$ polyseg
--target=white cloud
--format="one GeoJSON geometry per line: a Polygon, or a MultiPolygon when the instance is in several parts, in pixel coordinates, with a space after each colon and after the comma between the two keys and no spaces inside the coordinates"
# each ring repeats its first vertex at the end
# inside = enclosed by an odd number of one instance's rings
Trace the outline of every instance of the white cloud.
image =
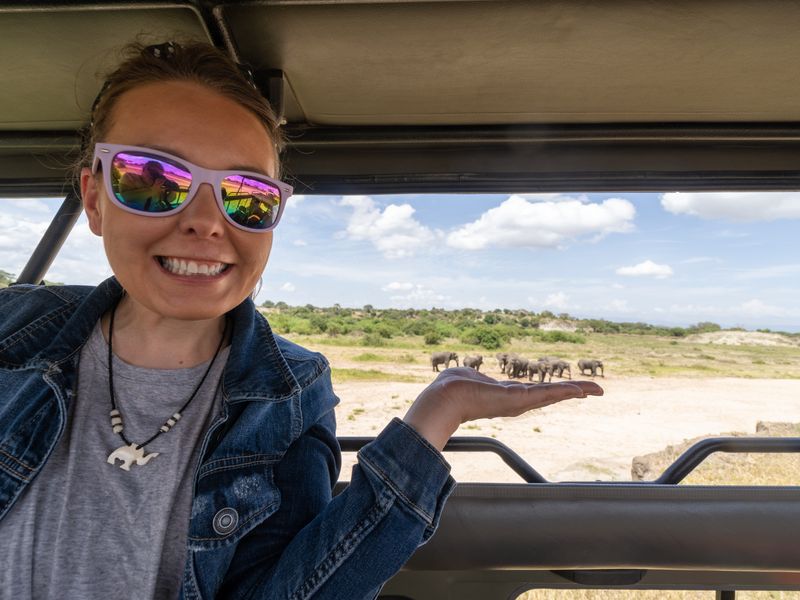
{"type": "Polygon", "coordinates": [[[601,203],[588,203],[582,198],[552,198],[542,201],[530,201],[523,196],[513,195],[497,207],[490,209],[477,220],[461,227],[447,236],[447,245],[458,249],[479,250],[492,246],[507,247],[556,247],[578,237],[589,235],[599,238],[611,233],[621,233],[633,230],[634,205],[626,199],[613,198],[605,200],[601,203]]]}
{"type": "Polygon", "coordinates": [[[280,286],[280,290],[282,291],[289,292],[294,292],[296,289],[295,285],[290,282],[286,282],[280,286]]]}
{"type": "Polygon", "coordinates": [[[305,240],[299,239],[297,239],[292,242],[294,246],[307,246],[308,244],[305,240]]]}
{"type": "Polygon", "coordinates": [[[667,211],[674,214],[684,214],[707,219],[726,219],[736,221],[767,221],[781,219],[800,219],[800,193],[796,192],[686,192],[678,193],[664,193],[661,198],[662,207],[667,211]]]}
{"type": "Polygon", "coordinates": [[[639,276],[654,277],[659,279],[669,277],[673,275],[673,270],[669,265],[653,263],[650,259],[633,266],[621,267],[616,270],[617,275],[630,276],[639,276]]]}
{"type": "MultiPolygon", "coordinates": [[[[0,269],[19,275],[45,232],[61,200],[57,199],[2,199],[0,218],[0,269]]],[[[91,233],[84,215],[80,216],[45,276],[46,280],[74,284],[94,285],[111,275],[100,238],[91,233]]]]}
{"type": "Polygon", "coordinates": [[[514,194],[518,197],[536,202],[541,202],[545,201],[556,202],[573,201],[578,200],[584,202],[588,201],[586,195],[572,196],[568,196],[558,193],[531,193],[529,194],[514,194]]]}
{"type": "Polygon", "coordinates": [[[413,218],[415,210],[410,204],[391,204],[381,210],[369,196],[346,196],[341,200],[340,205],[353,208],[353,213],[349,220],[344,236],[350,239],[370,241],[386,258],[403,258],[413,256],[415,252],[432,244],[436,238],[436,234],[413,218]]]}
{"type": "Polygon", "coordinates": [[[569,297],[565,293],[562,292],[552,293],[548,295],[542,305],[548,308],[552,308],[558,310],[565,310],[569,307],[568,301],[569,297]]]}
{"type": "Polygon", "coordinates": [[[420,284],[416,284],[409,288],[402,287],[403,291],[408,290],[408,293],[390,296],[391,301],[404,305],[421,307],[426,306],[430,306],[436,303],[444,303],[450,300],[450,296],[444,295],[436,292],[432,289],[424,286],[420,284]]]}
{"type": "Polygon", "coordinates": [[[383,292],[384,291],[408,291],[414,288],[414,284],[406,282],[392,282],[381,288],[383,292]]]}

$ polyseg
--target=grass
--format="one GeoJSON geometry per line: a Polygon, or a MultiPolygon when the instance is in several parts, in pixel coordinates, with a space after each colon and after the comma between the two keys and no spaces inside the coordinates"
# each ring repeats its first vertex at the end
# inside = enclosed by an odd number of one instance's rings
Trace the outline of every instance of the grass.
{"type": "Polygon", "coordinates": [[[353,357],[352,360],[360,362],[380,362],[385,360],[384,357],[371,352],[365,352],[367,353],[362,353],[353,357]]]}
{"type": "Polygon", "coordinates": [[[800,455],[794,454],[759,454],[755,453],[739,454],[715,453],[700,464],[682,483],[686,485],[756,485],[771,486],[800,485],[800,455]]]}
{"type": "Polygon", "coordinates": [[[352,360],[359,362],[386,362],[406,364],[413,364],[418,362],[417,358],[412,354],[407,353],[401,354],[388,355],[386,354],[382,355],[371,352],[365,352],[352,357],[352,360]]]}
{"type": "Polygon", "coordinates": [[[701,344],[665,337],[624,334],[586,334],[586,344],[578,345],[564,342],[546,343],[531,338],[515,339],[494,352],[449,338],[437,346],[426,346],[421,336],[397,337],[383,340],[381,348],[364,348],[362,336],[355,335],[331,336],[289,334],[290,338],[300,344],[325,353],[327,348],[360,347],[353,360],[361,362],[387,362],[397,364],[418,364],[426,361],[431,352],[453,349],[462,357],[466,354],[482,354],[486,366],[494,364],[494,354],[500,351],[517,353],[524,357],[557,356],[569,361],[573,367],[573,377],[579,377],[576,362],[582,358],[599,358],[604,360],[606,373],[613,377],[636,376],[696,378],[717,377],[800,379],[800,348],[773,346],[736,346],[701,344]]]}
{"type": "Polygon", "coordinates": [[[355,381],[380,381],[393,382],[422,383],[428,380],[412,375],[406,375],[381,371],[373,369],[368,369],[332,368],[332,380],[334,384],[339,383],[355,381]]]}

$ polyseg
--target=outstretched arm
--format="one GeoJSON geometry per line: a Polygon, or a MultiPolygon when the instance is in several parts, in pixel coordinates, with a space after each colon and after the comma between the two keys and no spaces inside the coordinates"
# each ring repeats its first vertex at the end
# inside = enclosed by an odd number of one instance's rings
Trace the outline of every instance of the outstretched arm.
{"type": "Polygon", "coordinates": [[[603,394],[603,389],[592,381],[575,381],[545,384],[522,383],[515,381],[497,381],[468,367],[446,369],[424,390],[412,405],[403,420],[415,429],[435,447],[441,451],[448,440],[462,423],[480,418],[511,417],[520,415],[530,410],[556,403],[571,398],[603,394]]]}

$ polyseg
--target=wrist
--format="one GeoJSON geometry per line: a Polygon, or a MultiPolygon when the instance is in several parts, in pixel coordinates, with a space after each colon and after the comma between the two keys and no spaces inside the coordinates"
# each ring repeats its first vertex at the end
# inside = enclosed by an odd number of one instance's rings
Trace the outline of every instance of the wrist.
{"type": "Polygon", "coordinates": [[[421,395],[409,409],[402,420],[438,450],[442,451],[447,442],[460,425],[460,421],[444,403],[430,401],[421,395]]]}

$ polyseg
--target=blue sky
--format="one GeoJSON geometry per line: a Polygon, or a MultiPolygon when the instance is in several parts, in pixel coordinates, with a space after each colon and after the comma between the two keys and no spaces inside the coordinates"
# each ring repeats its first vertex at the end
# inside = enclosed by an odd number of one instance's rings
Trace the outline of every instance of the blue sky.
{"type": "MultiPolygon", "coordinates": [[[[343,306],[477,308],[521,308],[580,316],[684,326],[701,321],[714,321],[722,325],[800,331],[800,256],[797,251],[800,193],[778,192],[718,193],[652,193],[353,196],[295,196],[289,201],[279,228],[258,300],[284,301],[292,305],[343,306]]],[[[18,274],[61,200],[56,199],[0,200],[0,268],[18,274]]],[[[102,241],[91,234],[82,217],[48,275],[48,279],[71,283],[96,283],[110,274],[102,252],[102,241]]]]}

